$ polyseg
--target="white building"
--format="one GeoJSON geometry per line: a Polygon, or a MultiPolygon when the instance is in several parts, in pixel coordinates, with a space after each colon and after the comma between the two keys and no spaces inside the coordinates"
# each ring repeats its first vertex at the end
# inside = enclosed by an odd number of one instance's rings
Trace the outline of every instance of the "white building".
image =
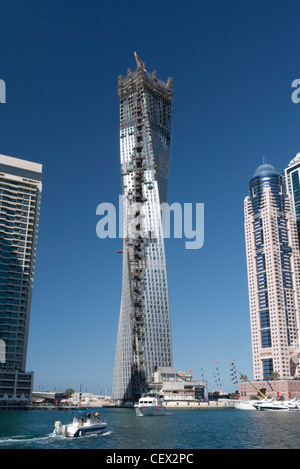
{"type": "Polygon", "coordinates": [[[152,391],[159,392],[163,397],[165,401],[208,401],[208,396],[207,381],[195,381],[192,372],[176,371],[172,368],[167,368],[159,367],[153,374],[153,382],[148,385],[152,391]]]}

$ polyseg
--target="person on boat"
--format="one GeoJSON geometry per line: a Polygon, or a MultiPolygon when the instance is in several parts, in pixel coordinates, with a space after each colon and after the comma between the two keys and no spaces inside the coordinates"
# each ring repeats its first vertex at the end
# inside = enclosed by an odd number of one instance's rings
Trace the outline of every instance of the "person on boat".
{"type": "Polygon", "coordinates": [[[95,416],[96,418],[100,420],[100,415],[98,411],[96,411],[95,416]]]}

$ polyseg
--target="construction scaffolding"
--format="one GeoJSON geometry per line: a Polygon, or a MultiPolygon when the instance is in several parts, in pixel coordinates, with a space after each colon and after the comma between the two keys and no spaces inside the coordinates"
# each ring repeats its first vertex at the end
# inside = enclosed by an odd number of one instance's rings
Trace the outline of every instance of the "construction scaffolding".
{"type": "Polygon", "coordinates": [[[153,189],[153,182],[157,181],[156,166],[152,148],[144,141],[150,128],[151,117],[147,109],[145,90],[147,88],[168,100],[172,101],[172,82],[170,78],[167,85],[161,84],[154,75],[150,78],[145,68],[145,63],[140,60],[135,53],[137,69],[134,73],[129,69],[125,79],[120,75],[118,90],[120,102],[120,138],[134,138],[133,146],[126,157],[121,166],[122,185],[123,189],[124,223],[125,230],[124,237],[123,256],[128,268],[128,277],[130,293],[130,322],[132,347],[131,376],[128,394],[133,401],[138,400],[141,394],[148,390],[145,368],[145,310],[144,299],[147,263],[147,249],[150,244],[157,242],[156,235],[147,228],[145,221],[144,208],[147,201],[147,193],[153,189]],[[151,182],[148,176],[151,171],[151,182]]]}

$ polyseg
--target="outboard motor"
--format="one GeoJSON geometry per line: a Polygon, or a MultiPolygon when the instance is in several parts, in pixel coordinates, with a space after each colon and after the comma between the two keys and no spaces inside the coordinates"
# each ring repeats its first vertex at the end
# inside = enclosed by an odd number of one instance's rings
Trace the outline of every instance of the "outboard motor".
{"type": "Polygon", "coordinates": [[[62,433],[62,423],[60,421],[56,421],[55,424],[55,428],[54,432],[59,435],[63,434],[62,433]]]}

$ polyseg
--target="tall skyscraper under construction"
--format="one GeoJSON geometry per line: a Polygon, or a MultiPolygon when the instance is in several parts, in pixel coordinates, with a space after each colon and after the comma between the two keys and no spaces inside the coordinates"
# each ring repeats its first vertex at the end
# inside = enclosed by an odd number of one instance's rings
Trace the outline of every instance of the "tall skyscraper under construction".
{"type": "Polygon", "coordinates": [[[171,77],[166,83],[158,79],[154,70],[151,75],[146,71],[145,64],[135,55],[138,69],[133,72],[129,69],[126,78],[119,76],[118,91],[120,102],[120,143],[124,220],[122,296],[117,340],[113,387],[113,398],[121,400],[135,400],[146,390],[155,370],[159,367],[172,367],[172,355],[171,332],[167,275],[160,203],[166,202],[168,181],[171,111],[173,90],[171,77]]]}

